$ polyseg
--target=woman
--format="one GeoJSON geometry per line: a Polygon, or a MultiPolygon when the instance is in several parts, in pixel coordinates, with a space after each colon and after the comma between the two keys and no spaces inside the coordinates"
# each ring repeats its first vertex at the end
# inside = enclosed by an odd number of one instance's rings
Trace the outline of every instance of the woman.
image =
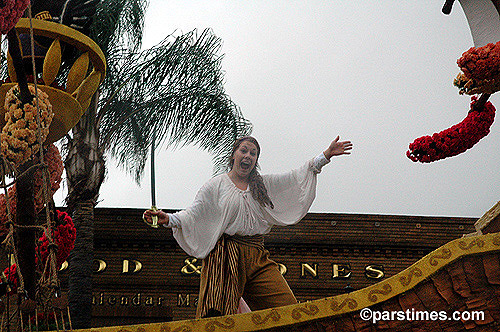
{"type": "Polygon", "coordinates": [[[144,212],[144,219],[150,224],[152,216],[158,216],[158,223],[173,229],[173,235],[181,247],[190,255],[203,260],[197,317],[202,317],[233,314],[237,311],[240,298],[244,299],[252,310],[256,310],[298,303],[278,269],[277,264],[268,258],[269,252],[263,247],[263,234],[268,233],[273,225],[285,226],[295,224],[305,216],[315,197],[316,185],[316,176],[333,156],[349,154],[352,147],[351,141],[340,141],[338,136],[324,152],[298,169],[282,174],[261,176],[256,169],[261,148],[255,138],[247,136],[235,141],[230,159],[230,171],[212,178],[199,191],[191,207],[173,214],[157,211],[148,210],[144,212]]]}

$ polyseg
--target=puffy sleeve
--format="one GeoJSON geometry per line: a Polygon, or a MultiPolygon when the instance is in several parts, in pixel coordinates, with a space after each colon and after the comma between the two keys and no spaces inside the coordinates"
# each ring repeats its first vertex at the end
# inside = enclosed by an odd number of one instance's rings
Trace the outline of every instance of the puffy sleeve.
{"type": "Polygon", "coordinates": [[[182,249],[188,254],[201,259],[206,257],[213,248],[223,232],[225,227],[223,219],[219,210],[218,199],[218,182],[216,177],[202,186],[198,192],[192,205],[186,209],[178,212],[172,215],[174,222],[172,226],[174,237],[182,249]]]}
{"type": "Polygon", "coordinates": [[[271,224],[284,226],[294,224],[298,222],[305,216],[313,202],[316,194],[317,174],[321,172],[322,166],[327,163],[319,156],[307,162],[307,163],[300,168],[281,174],[263,175],[263,180],[268,192],[270,198],[274,205],[273,210],[269,207],[264,208],[267,221],[271,224]]]}

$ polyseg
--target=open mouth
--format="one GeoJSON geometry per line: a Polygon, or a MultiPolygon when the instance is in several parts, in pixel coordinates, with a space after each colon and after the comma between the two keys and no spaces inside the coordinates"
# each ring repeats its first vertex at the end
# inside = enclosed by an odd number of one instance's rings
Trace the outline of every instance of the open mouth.
{"type": "Polygon", "coordinates": [[[246,170],[250,169],[251,166],[251,162],[247,161],[249,160],[242,160],[240,163],[240,167],[245,170],[246,170]]]}

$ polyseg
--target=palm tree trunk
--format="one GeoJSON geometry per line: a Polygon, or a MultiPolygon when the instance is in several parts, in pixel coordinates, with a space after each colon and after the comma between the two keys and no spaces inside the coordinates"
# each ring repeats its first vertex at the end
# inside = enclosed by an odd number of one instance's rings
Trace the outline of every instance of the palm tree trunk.
{"type": "Polygon", "coordinates": [[[76,202],[73,214],[73,221],[77,230],[77,236],[75,242],[75,247],[71,252],[69,259],[69,278],[68,282],[69,290],[69,302],[72,321],[72,326],[77,329],[90,327],[92,304],[92,273],[94,229],[94,201],[76,202]]]}
{"type": "Polygon", "coordinates": [[[73,129],[73,138],[69,140],[67,157],[65,161],[65,167],[67,176],[68,188],[67,204],[69,211],[72,215],[76,230],[76,236],[75,247],[71,253],[69,260],[69,301],[73,327],[78,329],[90,327],[92,304],[92,275],[94,231],[94,210],[101,185],[104,179],[105,165],[102,152],[99,148],[99,133],[96,123],[96,102],[98,98],[96,93],[94,101],[79,122],[73,129]]]}

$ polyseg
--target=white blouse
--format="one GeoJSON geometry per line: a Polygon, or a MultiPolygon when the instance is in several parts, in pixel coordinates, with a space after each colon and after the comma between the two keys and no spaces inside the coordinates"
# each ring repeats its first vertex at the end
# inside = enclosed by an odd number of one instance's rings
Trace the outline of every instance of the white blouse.
{"type": "Polygon", "coordinates": [[[283,226],[295,224],[303,218],[309,209],[315,197],[316,189],[316,175],[321,172],[321,168],[330,161],[321,153],[320,155],[299,168],[282,174],[272,175],[262,175],[263,180],[269,196],[274,205],[274,209],[263,207],[253,198],[249,188],[242,190],[236,187],[227,173],[216,176],[203,185],[198,192],[192,205],[186,209],[173,214],[169,214],[169,223],[166,227],[173,228],[174,237],[183,250],[191,256],[202,259],[208,255],[223,234],[246,236],[269,233],[273,225],[279,225],[283,226]]]}

